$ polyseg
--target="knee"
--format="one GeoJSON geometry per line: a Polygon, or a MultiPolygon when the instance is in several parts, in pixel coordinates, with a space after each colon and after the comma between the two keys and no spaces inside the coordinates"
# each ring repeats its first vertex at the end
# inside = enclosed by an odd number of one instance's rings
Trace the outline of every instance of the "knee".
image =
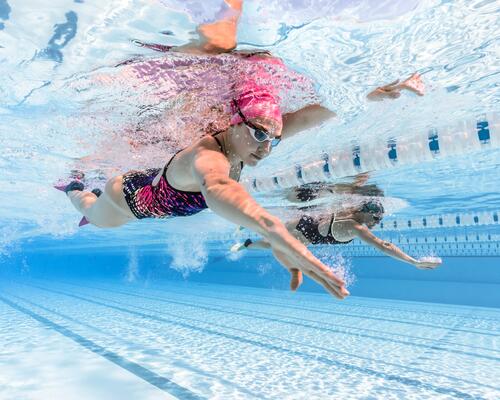
{"type": "Polygon", "coordinates": [[[107,181],[104,189],[106,193],[112,197],[113,198],[115,194],[119,194],[122,192],[123,188],[123,176],[119,175],[121,176],[116,176],[112,178],[107,181]]]}

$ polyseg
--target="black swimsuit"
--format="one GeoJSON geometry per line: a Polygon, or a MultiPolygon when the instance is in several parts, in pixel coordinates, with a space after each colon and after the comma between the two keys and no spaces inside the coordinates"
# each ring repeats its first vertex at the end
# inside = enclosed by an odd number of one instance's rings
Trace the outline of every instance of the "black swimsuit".
{"type": "MultiPolygon", "coordinates": [[[[208,207],[201,192],[184,191],[175,188],[168,182],[166,174],[169,165],[176,155],[174,155],[162,169],[148,169],[144,171],[131,171],[123,175],[123,191],[125,199],[130,209],[137,219],[149,218],[166,218],[178,216],[187,216],[195,214],[207,208],[208,207]],[[158,183],[152,184],[160,173],[161,173],[158,183]]],[[[218,137],[212,136],[217,141],[222,153],[223,149],[218,137]]],[[[243,166],[241,162],[239,173],[235,180],[239,181],[239,175],[243,166]]]]}
{"type": "Polygon", "coordinates": [[[302,233],[306,239],[310,241],[311,244],[346,244],[352,242],[352,239],[348,241],[344,242],[339,241],[334,238],[331,232],[332,226],[335,220],[335,216],[333,214],[329,227],[328,232],[326,236],[321,235],[318,229],[320,221],[310,216],[304,215],[299,221],[295,229],[302,233]]]}

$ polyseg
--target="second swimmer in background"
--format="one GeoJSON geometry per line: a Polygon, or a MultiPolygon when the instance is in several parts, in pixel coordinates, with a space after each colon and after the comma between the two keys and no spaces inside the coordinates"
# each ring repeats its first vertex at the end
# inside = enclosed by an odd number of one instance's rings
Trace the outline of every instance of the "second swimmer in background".
{"type": "MultiPolygon", "coordinates": [[[[291,234],[305,245],[332,245],[347,244],[358,238],[367,244],[376,248],[391,257],[410,264],[420,269],[433,269],[441,264],[441,260],[437,258],[428,258],[416,259],[407,254],[393,244],[377,237],[370,230],[383,220],[384,208],[378,200],[369,200],[359,206],[350,208],[334,213],[324,213],[316,216],[305,214],[284,224],[291,234]]],[[[246,249],[253,250],[270,248],[270,244],[264,239],[254,241],[248,239],[243,243],[238,243],[232,246],[231,251],[236,252],[246,249]]]]}

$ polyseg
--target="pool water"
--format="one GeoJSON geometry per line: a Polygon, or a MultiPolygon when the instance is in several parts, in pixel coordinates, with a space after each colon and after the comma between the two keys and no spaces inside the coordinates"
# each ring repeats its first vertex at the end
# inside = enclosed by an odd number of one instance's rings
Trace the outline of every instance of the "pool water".
{"type": "Polygon", "coordinates": [[[267,251],[230,253],[232,245],[258,236],[222,219],[209,210],[187,218],[137,221],[117,229],[78,228],[79,214],[53,184],[77,171],[84,171],[87,188],[103,187],[106,179],[129,170],[163,166],[170,156],[197,138],[200,125],[213,123],[236,69],[229,56],[188,58],[154,51],[140,44],[181,45],[194,38],[197,25],[212,21],[228,7],[224,0],[55,0],[47,2],[0,0],[0,400],[91,399],[500,399],[500,128],[499,55],[500,8],[496,0],[352,0],[246,0],[238,31],[238,48],[269,50],[287,66],[270,74],[288,77],[287,97],[281,106],[289,112],[316,101],[336,112],[337,118],[283,142],[256,168],[244,168],[241,181],[258,202],[284,221],[298,215],[303,205],[330,212],[357,205],[369,196],[382,203],[387,213],[373,233],[414,257],[441,257],[444,263],[434,271],[420,270],[394,260],[357,239],[348,245],[310,247],[313,254],[347,280],[351,297],[339,302],[308,278],[296,294],[289,291],[289,274],[267,251]],[[372,103],[365,96],[378,86],[406,77],[419,72],[425,85],[425,97],[404,92],[399,99],[372,103]],[[304,204],[293,199],[299,185],[326,180],[325,197],[304,204]],[[362,177],[364,185],[352,185],[362,177]]]}

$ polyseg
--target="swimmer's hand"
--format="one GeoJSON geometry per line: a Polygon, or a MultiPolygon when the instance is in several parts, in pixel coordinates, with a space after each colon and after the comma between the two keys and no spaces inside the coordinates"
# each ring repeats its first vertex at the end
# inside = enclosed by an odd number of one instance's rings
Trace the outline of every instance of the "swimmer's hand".
{"type": "Polygon", "coordinates": [[[441,265],[442,261],[439,257],[423,257],[415,261],[414,265],[419,269],[433,269],[441,265]]]}
{"type": "Polygon", "coordinates": [[[407,90],[416,94],[420,96],[423,96],[425,92],[425,87],[420,75],[418,73],[414,73],[407,79],[400,83],[399,79],[391,83],[377,88],[373,91],[368,94],[367,97],[369,100],[376,101],[381,101],[388,98],[393,99],[399,98],[401,94],[401,90],[407,90]]]}
{"type": "MultiPolygon", "coordinates": [[[[345,286],[345,282],[334,274],[329,268],[320,261],[299,241],[288,233],[275,232],[267,238],[274,255],[277,260],[290,272],[291,276],[290,289],[295,292],[302,283],[304,274],[314,280],[321,285],[331,294],[339,299],[343,299],[350,294],[345,286]]],[[[284,226],[278,229],[286,229],[284,226]]]]}

